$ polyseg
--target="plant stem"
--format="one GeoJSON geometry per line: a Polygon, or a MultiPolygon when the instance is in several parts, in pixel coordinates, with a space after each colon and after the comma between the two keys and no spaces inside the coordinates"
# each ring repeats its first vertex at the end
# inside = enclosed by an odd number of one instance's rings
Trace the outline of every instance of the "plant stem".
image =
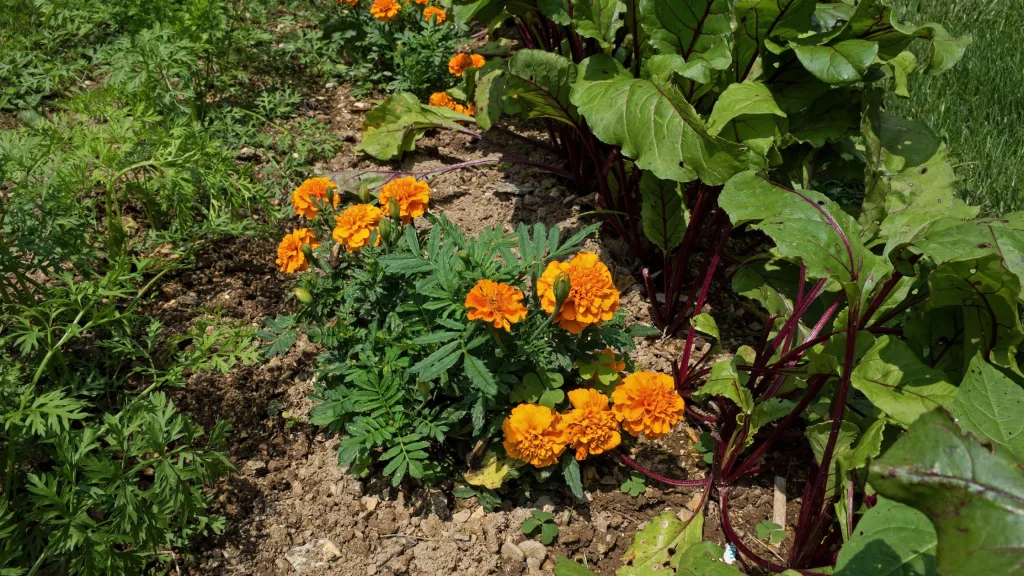
{"type": "Polygon", "coordinates": [[[706,478],[694,480],[684,480],[676,479],[660,475],[644,467],[631,458],[618,451],[611,451],[622,463],[645,476],[654,480],[671,486],[682,487],[704,487],[709,488],[713,479],[712,475],[706,478]]]}

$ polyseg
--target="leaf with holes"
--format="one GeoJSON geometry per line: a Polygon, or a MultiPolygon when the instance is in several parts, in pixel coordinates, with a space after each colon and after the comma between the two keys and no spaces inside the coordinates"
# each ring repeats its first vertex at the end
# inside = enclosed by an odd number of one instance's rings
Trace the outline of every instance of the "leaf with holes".
{"type": "Polygon", "coordinates": [[[617,576],[656,576],[679,566],[681,556],[691,547],[701,542],[704,522],[703,513],[698,512],[688,523],[678,519],[673,511],[664,511],[648,523],[646,527],[635,534],[634,542],[622,557],[624,566],[617,571],[617,576]]]}

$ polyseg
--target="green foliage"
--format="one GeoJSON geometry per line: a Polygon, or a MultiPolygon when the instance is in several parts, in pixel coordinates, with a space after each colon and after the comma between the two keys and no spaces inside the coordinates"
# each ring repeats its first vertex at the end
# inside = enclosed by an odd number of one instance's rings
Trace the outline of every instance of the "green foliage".
{"type": "Polygon", "coordinates": [[[910,428],[871,468],[871,483],[882,495],[917,509],[930,519],[938,536],[937,561],[938,574],[958,574],[973,570],[1009,574],[1019,570],[1024,553],[1024,479],[1021,474],[1023,463],[1008,452],[981,444],[973,434],[965,434],[948,412],[939,409],[920,417],[910,428]]]}
{"type": "Polygon", "coordinates": [[[76,280],[70,273],[58,278],[31,304],[9,307],[0,318],[0,447],[4,496],[0,501],[0,569],[13,574],[29,569],[62,570],[77,574],[135,574],[166,561],[168,552],[185,548],[194,537],[224,530],[224,519],[209,514],[210,496],[206,489],[233,469],[225,453],[229,424],[220,421],[207,432],[177,410],[160,388],[183,386],[189,374],[201,371],[228,372],[237,365],[256,361],[252,330],[231,328],[218,319],[199,321],[190,332],[169,337],[159,321],[141,316],[134,310],[152,283],[143,283],[153,272],[153,261],[136,261],[131,270],[126,263],[93,280],[76,280]]]}
{"type": "Polygon", "coordinates": [[[555,524],[553,513],[536,510],[531,510],[531,517],[524,521],[521,526],[522,532],[526,535],[530,535],[535,534],[544,545],[551,545],[557,537],[559,532],[559,527],[555,524]]]}
{"type": "MultiPolygon", "coordinates": [[[[561,410],[567,403],[562,386],[572,381],[573,364],[607,348],[630,350],[633,341],[624,330],[623,315],[573,336],[553,325],[534,294],[524,302],[530,313],[508,333],[483,322],[467,320],[466,296],[480,278],[502,282],[523,290],[535,284],[547,262],[569,257],[595,228],[590,225],[565,240],[557,228],[521,226],[513,235],[491,227],[469,238],[443,215],[427,216],[429,231],[390,222],[391,233],[372,232],[382,236],[380,245],[332,256],[326,243],[315,251],[320,266],[301,276],[300,286],[309,292],[310,300],[295,317],[281,317],[269,322],[265,337],[273,342],[268,350],[280,354],[297,329],[306,333],[311,341],[326,347],[320,358],[312,422],[343,436],[338,461],[359,475],[380,469],[396,486],[406,477],[427,482],[442,479],[480,441],[499,435],[502,421],[517,402],[538,402],[561,410]]],[[[498,454],[489,454],[478,471],[466,472],[466,480],[494,490],[514,471],[498,454]]],[[[583,496],[579,465],[568,453],[561,469],[572,492],[583,496]]],[[[321,237],[329,237],[328,217],[319,217],[311,223],[321,237]]]]}
{"type": "Polygon", "coordinates": [[[771,545],[776,546],[786,539],[786,533],[783,527],[769,520],[763,520],[754,526],[757,537],[761,540],[767,541],[771,545]]]}
{"type": "Polygon", "coordinates": [[[872,571],[919,574],[935,574],[935,558],[936,538],[935,531],[925,515],[909,506],[880,497],[877,504],[865,513],[857,524],[854,534],[847,545],[840,551],[835,570],[836,576],[850,576],[872,571]]]}
{"type": "Polygon", "coordinates": [[[629,477],[624,480],[620,487],[621,491],[635,498],[642,494],[646,491],[646,477],[635,471],[631,471],[629,477]]]}
{"type": "Polygon", "coordinates": [[[457,53],[459,48],[469,41],[469,29],[449,15],[444,23],[424,20],[423,10],[426,6],[411,2],[403,5],[398,15],[387,23],[376,20],[369,12],[369,4],[365,2],[350,7],[340,1],[322,25],[323,35],[336,53],[336,69],[341,76],[354,84],[356,97],[377,90],[390,92],[411,92],[424,100],[434,92],[442,92],[453,86],[458,80],[448,72],[448,60],[457,53]]]}
{"type": "Polygon", "coordinates": [[[997,214],[1024,209],[1024,174],[1020,169],[1024,152],[1024,135],[1017,120],[1024,104],[1019,92],[1009,88],[1020,82],[1024,68],[1024,43],[1006,38],[1019,38],[1019,30],[1024,29],[1024,14],[1013,3],[989,2],[983,8],[969,0],[895,0],[895,4],[919,21],[939,21],[954,29],[970,32],[974,39],[954,73],[940,76],[928,75],[921,77],[907,98],[889,97],[887,107],[895,114],[923,119],[948,141],[953,162],[957,167],[956,192],[961,198],[982,207],[985,212],[997,214]]]}
{"type": "Polygon", "coordinates": [[[633,544],[623,555],[623,567],[618,570],[618,576],[652,576],[670,570],[676,570],[678,574],[683,568],[681,561],[688,549],[700,543],[703,535],[704,518],[703,513],[699,512],[686,522],[679,520],[673,512],[666,510],[650,521],[646,527],[636,533],[633,544]]]}

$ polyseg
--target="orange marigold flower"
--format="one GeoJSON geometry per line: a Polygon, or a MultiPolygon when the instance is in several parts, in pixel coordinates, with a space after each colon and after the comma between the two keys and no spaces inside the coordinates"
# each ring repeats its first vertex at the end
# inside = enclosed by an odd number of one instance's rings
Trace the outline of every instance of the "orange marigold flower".
{"type": "Polygon", "coordinates": [[[444,22],[446,18],[446,11],[440,7],[431,6],[424,9],[423,13],[425,21],[430,21],[431,17],[435,17],[435,23],[440,24],[444,22]]]}
{"type": "MultiPolygon", "coordinates": [[[[370,235],[376,228],[383,216],[383,212],[375,206],[368,204],[357,204],[346,209],[342,214],[335,216],[336,226],[331,235],[336,241],[345,246],[348,252],[354,252],[367,245],[370,235]]],[[[379,234],[376,239],[376,246],[380,241],[379,234]]]]}
{"type": "Polygon", "coordinates": [[[527,314],[527,309],[521,304],[524,297],[523,292],[504,283],[500,283],[485,279],[481,279],[470,291],[465,300],[465,306],[468,310],[468,320],[483,320],[491,324],[495,327],[510,331],[510,325],[524,319],[527,314]]]}
{"type": "Polygon", "coordinates": [[[609,270],[598,258],[596,254],[580,252],[569,262],[550,262],[537,284],[537,292],[540,297],[542,306],[548,313],[553,313],[556,302],[554,291],[555,279],[563,272],[569,276],[571,283],[570,292],[555,318],[559,326],[573,334],[577,334],[590,325],[600,325],[601,321],[611,320],[619,305],[619,293],[614,284],[609,270]]]}
{"type": "Polygon", "coordinates": [[[385,23],[396,17],[402,6],[395,0],[374,0],[374,2],[370,9],[370,12],[373,17],[378,20],[385,23]]]}
{"type": "Polygon", "coordinates": [[[430,189],[428,184],[411,176],[391,180],[382,187],[379,196],[379,201],[385,214],[392,216],[390,212],[390,202],[393,197],[397,201],[400,212],[399,216],[404,224],[408,224],[412,219],[423,215],[428,206],[430,195],[430,189]]]}
{"type": "Polygon", "coordinates": [[[609,400],[607,396],[593,389],[577,389],[569,392],[568,397],[574,408],[563,417],[567,427],[570,446],[576,450],[575,458],[582,461],[590,454],[596,455],[615,448],[621,441],[617,419],[609,407],[609,400]]]}
{"type": "Polygon", "coordinates": [[[415,3],[421,5],[427,5],[429,2],[429,0],[414,0],[415,3]]]}
{"type": "Polygon", "coordinates": [[[432,106],[451,108],[457,104],[451,96],[444,92],[435,92],[430,97],[428,103],[432,106]]]}
{"type": "Polygon", "coordinates": [[[682,419],[685,405],[683,398],[676,392],[672,376],[651,372],[639,372],[627,376],[611,395],[614,402],[612,410],[618,420],[622,422],[623,428],[635,436],[643,434],[650,438],[656,438],[666,435],[676,423],[682,419]]]}
{"type": "Polygon", "coordinates": [[[461,76],[464,71],[471,68],[478,68],[483,66],[486,61],[483,56],[475,54],[471,54],[460,53],[452,57],[449,61],[448,65],[450,73],[457,76],[461,76]]]}
{"type": "Polygon", "coordinates": [[[309,268],[309,263],[301,249],[304,244],[309,244],[312,249],[320,245],[313,232],[306,228],[300,228],[285,236],[278,247],[276,263],[282,272],[289,274],[304,271],[309,268]]]}
{"type": "Polygon", "coordinates": [[[442,92],[435,92],[430,97],[428,103],[432,106],[444,107],[465,115],[474,116],[476,112],[475,106],[470,103],[465,105],[459,104],[450,96],[446,93],[442,92]]]}
{"type": "Polygon", "coordinates": [[[338,4],[344,4],[350,6],[354,6],[358,4],[359,0],[338,0],[338,4]]]}
{"type": "MultiPolygon", "coordinates": [[[[292,192],[292,204],[297,214],[311,220],[316,218],[319,209],[317,205],[316,201],[325,202],[328,189],[337,189],[337,186],[330,180],[326,178],[312,178],[306,180],[297,188],[292,192]]],[[[340,195],[334,195],[334,207],[336,208],[340,200],[340,195]]]]}
{"type": "Polygon", "coordinates": [[[568,439],[565,425],[559,414],[546,407],[533,404],[521,404],[513,409],[502,425],[504,436],[503,445],[509,456],[529,463],[539,468],[554,464],[565,450],[568,439]]]}

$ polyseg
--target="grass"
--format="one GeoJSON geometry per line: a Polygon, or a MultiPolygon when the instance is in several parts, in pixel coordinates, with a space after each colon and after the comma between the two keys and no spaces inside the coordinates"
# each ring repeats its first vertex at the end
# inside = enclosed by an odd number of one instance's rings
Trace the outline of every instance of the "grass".
{"type": "Polygon", "coordinates": [[[983,212],[997,214],[1024,209],[1024,91],[1020,90],[1024,82],[1024,4],[1018,0],[899,0],[894,3],[904,9],[907,20],[917,23],[932,21],[943,24],[952,34],[972,34],[974,41],[957,67],[942,76],[920,76],[911,87],[911,98],[890,103],[896,114],[926,121],[948,141],[958,179],[958,190],[964,200],[982,206],[983,212]]]}

